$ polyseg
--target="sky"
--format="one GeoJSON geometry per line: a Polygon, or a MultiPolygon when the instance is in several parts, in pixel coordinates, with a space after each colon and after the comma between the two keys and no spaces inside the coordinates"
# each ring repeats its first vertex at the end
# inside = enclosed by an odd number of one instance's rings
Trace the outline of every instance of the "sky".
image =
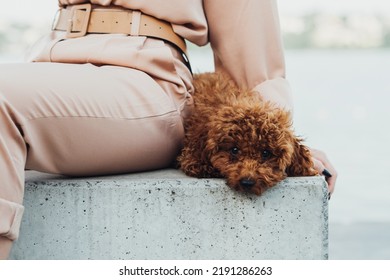
{"type": "MultiPolygon", "coordinates": [[[[312,11],[328,12],[333,13],[342,13],[346,14],[354,12],[359,13],[386,13],[390,16],[390,0],[328,0],[324,1],[306,0],[278,0],[279,9],[280,15],[297,15],[312,11]]],[[[57,9],[57,0],[0,0],[0,20],[22,20],[27,18],[31,21],[39,21],[44,22],[52,19],[57,9]]]]}

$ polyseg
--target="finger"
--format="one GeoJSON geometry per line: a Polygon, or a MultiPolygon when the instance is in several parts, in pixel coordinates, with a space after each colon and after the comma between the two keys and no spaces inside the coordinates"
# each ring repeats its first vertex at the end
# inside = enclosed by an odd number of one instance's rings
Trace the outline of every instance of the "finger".
{"type": "Polygon", "coordinates": [[[312,160],[313,160],[314,167],[318,172],[318,173],[322,174],[322,173],[325,168],[324,164],[319,160],[315,157],[314,156],[312,160]]]}
{"type": "Polygon", "coordinates": [[[332,177],[330,177],[326,179],[328,184],[328,189],[331,194],[334,192],[336,180],[337,178],[337,174],[334,170],[334,173],[332,173],[332,177]]]}
{"type": "MultiPolygon", "coordinates": [[[[337,174],[335,170],[332,165],[328,162],[325,164],[328,166],[325,166],[324,162],[318,159],[313,155],[313,159],[314,167],[319,173],[324,175],[326,180],[328,184],[328,190],[331,195],[334,192],[335,184],[337,178],[337,174]],[[325,170],[332,176],[327,176],[324,174],[324,170],[325,170]]],[[[325,161],[325,157],[321,156],[324,161],[325,161]]],[[[318,154],[319,153],[315,154],[318,155],[318,154]]]]}

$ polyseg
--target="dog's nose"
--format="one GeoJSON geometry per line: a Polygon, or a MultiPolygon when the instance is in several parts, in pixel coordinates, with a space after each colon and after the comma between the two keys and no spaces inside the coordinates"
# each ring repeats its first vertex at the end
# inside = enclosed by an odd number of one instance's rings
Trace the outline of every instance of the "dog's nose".
{"type": "Polygon", "coordinates": [[[255,185],[255,181],[253,179],[249,178],[244,178],[246,179],[241,179],[239,182],[242,187],[246,189],[250,189],[251,188],[255,185]]]}

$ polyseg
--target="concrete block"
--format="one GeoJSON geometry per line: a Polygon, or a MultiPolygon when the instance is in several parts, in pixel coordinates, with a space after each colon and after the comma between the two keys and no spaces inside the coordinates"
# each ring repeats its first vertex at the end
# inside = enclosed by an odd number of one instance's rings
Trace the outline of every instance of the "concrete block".
{"type": "Polygon", "coordinates": [[[21,228],[20,238],[15,244],[11,255],[11,259],[328,259],[328,204],[326,183],[322,177],[289,178],[280,183],[260,197],[239,193],[227,187],[222,179],[197,179],[188,177],[176,169],[126,175],[88,178],[70,178],[27,171],[25,201],[25,212],[21,228]]]}

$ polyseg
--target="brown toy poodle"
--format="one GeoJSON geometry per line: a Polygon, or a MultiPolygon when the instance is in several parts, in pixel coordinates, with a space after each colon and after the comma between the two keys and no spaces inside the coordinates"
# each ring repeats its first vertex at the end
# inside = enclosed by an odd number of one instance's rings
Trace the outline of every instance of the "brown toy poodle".
{"type": "Polygon", "coordinates": [[[184,148],[178,158],[179,167],[187,175],[200,178],[221,177],[226,179],[229,186],[236,190],[249,192],[259,195],[288,176],[309,176],[316,175],[308,148],[302,144],[302,140],[294,135],[290,113],[277,108],[270,103],[262,101],[259,94],[238,88],[227,76],[217,73],[195,74],[194,81],[195,92],[193,112],[185,121],[186,136],[184,142],[184,148]]]}

